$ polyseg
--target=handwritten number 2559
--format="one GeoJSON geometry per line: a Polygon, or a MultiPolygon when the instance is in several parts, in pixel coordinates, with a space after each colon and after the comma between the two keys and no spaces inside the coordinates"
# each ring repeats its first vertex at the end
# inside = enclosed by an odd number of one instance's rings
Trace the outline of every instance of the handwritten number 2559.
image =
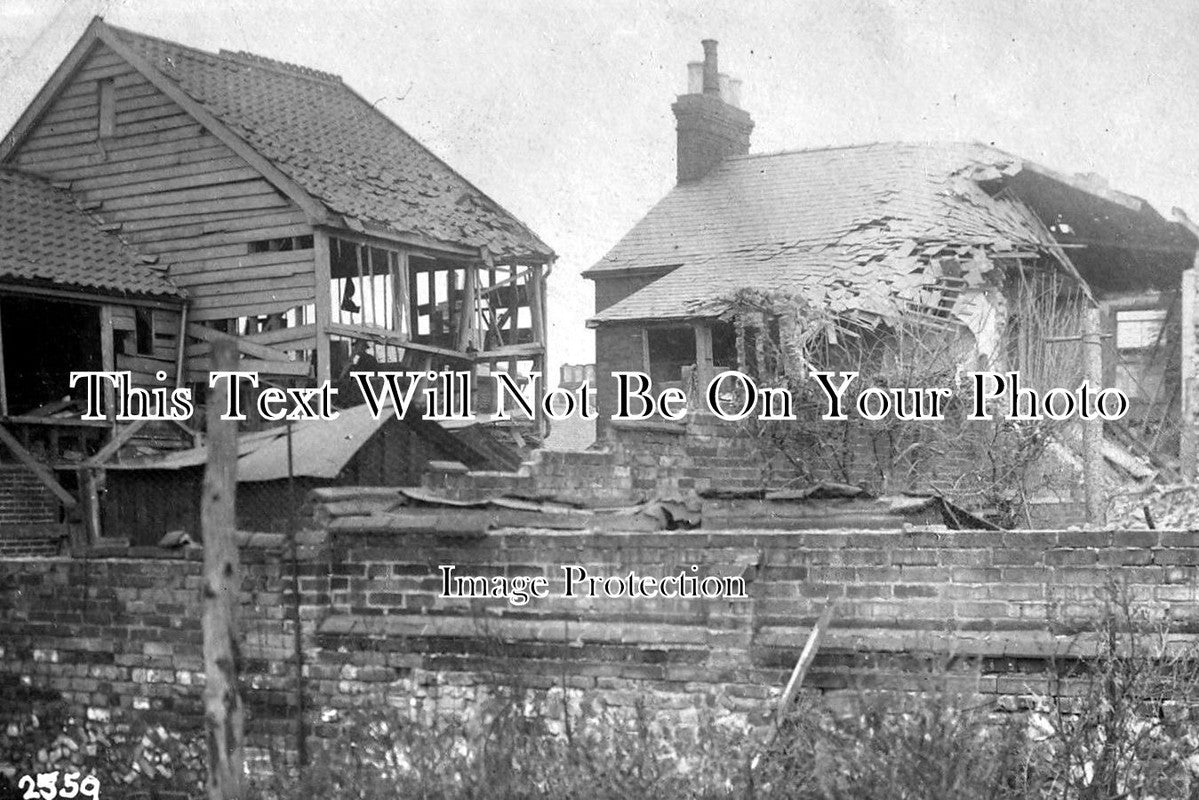
{"type": "Polygon", "coordinates": [[[18,782],[18,788],[26,790],[21,800],[71,800],[77,797],[99,800],[100,794],[99,780],[93,775],[86,776],[80,782],[80,774],[74,772],[64,774],[62,791],[57,790],[59,771],[38,774],[35,780],[31,775],[23,775],[18,782]]]}

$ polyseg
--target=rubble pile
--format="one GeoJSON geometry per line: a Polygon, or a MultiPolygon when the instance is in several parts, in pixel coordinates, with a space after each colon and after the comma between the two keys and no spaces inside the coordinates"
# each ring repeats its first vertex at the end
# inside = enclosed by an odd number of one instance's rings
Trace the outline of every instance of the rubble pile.
{"type": "Polygon", "coordinates": [[[1108,520],[1109,527],[1135,529],[1199,530],[1199,484],[1174,484],[1170,485],[1156,485],[1143,492],[1119,496],[1113,499],[1108,520]]]}
{"type": "Polygon", "coordinates": [[[35,711],[9,718],[0,730],[0,784],[7,780],[13,787],[23,774],[35,775],[53,772],[96,776],[105,792],[119,796],[192,797],[202,790],[205,777],[205,755],[201,736],[182,734],[159,725],[139,726],[112,722],[105,714],[96,719],[81,719],[56,713],[56,708],[44,710],[41,716],[35,711]]]}

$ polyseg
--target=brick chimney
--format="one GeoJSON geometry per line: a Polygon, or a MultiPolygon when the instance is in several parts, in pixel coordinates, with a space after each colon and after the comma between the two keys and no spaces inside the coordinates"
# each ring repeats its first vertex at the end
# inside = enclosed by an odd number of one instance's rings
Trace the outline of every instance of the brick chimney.
{"type": "Polygon", "coordinates": [[[677,181],[682,182],[700,179],[727,156],[748,154],[753,122],[748,113],[738,107],[740,83],[719,72],[716,40],[703,40],[704,62],[689,64],[689,92],[678,97],[672,108],[677,120],[677,181]]]}

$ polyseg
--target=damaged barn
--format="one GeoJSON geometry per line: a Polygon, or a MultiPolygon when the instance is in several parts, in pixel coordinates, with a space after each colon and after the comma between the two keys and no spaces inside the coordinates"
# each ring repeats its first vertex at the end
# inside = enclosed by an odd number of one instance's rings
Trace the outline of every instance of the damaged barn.
{"type": "MultiPolygon", "coordinates": [[[[332,382],[346,387],[353,366],[419,371],[453,369],[481,378],[502,371],[520,383],[545,369],[546,285],[554,254],[533,232],[397,126],[334,75],[245,53],[212,53],[115,27],[96,17],[0,145],[0,452],[8,468],[33,477],[21,485],[60,504],[72,519],[99,523],[97,472],[123,449],[141,457],[197,445],[201,417],[170,423],[118,422],[111,392],[104,403],[107,420],[80,420],[82,389],[71,392],[70,371],[126,371],[137,388],[185,388],[202,399],[217,342],[234,341],[241,370],[257,372],[264,387],[299,388],[332,382]]],[[[264,427],[249,397],[250,429],[264,427]]],[[[543,432],[529,420],[524,433],[543,432]]]]}

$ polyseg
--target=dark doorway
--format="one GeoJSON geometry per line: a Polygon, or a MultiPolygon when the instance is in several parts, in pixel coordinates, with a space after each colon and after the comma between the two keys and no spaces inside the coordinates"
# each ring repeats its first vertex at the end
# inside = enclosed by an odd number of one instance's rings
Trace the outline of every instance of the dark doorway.
{"type": "Polygon", "coordinates": [[[694,328],[688,327],[677,328],[648,328],[647,333],[650,377],[657,384],[681,381],[683,368],[696,364],[696,345],[694,328]]]}
{"type": "Polygon", "coordinates": [[[0,297],[0,334],[3,338],[5,382],[10,415],[21,415],[74,393],[69,385],[69,374],[74,371],[101,370],[99,306],[16,296],[0,297]]]}

